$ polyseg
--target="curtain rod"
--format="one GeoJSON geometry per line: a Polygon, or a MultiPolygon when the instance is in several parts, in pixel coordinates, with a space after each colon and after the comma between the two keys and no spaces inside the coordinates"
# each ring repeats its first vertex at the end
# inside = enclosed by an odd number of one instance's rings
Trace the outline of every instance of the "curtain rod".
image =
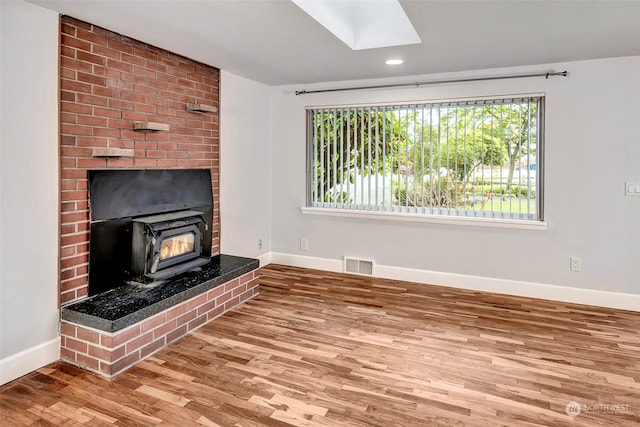
{"type": "Polygon", "coordinates": [[[316,93],[320,93],[345,91],[388,88],[411,87],[413,86],[418,87],[425,85],[445,84],[450,83],[469,82],[493,80],[512,79],[538,77],[544,77],[547,79],[550,77],[560,76],[567,77],[568,73],[567,71],[560,72],[552,72],[529,74],[511,75],[501,76],[485,77],[467,78],[418,82],[377,85],[351,87],[315,90],[306,91],[308,90],[295,91],[295,95],[300,95],[316,93]]]}

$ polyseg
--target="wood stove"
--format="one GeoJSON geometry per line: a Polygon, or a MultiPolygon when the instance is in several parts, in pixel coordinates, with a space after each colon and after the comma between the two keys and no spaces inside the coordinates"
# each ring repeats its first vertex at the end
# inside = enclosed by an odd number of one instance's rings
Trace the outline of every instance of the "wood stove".
{"type": "Polygon", "coordinates": [[[189,210],[157,215],[133,218],[132,253],[132,273],[142,279],[163,280],[194,269],[209,262],[209,258],[201,257],[201,245],[203,234],[203,228],[207,227],[203,212],[189,210]]]}
{"type": "Polygon", "coordinates": [[[95,170],[89,172],[89,193],[91,222],[89,276],[89,295],[95,295],[131,282],[145,284],[160,282],[193,270],[211,261],[212,231],[208,226],[213,220],[213,197],[210,171],[195,169],[171,170],[95,170]]]}

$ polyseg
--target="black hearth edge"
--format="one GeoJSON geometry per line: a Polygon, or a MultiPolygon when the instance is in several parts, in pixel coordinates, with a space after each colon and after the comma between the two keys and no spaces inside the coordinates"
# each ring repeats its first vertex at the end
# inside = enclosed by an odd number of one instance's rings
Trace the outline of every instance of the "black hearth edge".
{"type": "Polygon", "coordinates": [[[153,287],[144,287],[128,284],[74,303],[66,305],[61,308],[61,319],[71,323],[112,333],[119,331],[187,300],[219,286],[227,282],[259,268],[259,261],[255,259],[226,255],[216,255],[211,258],[211,262],[201,267],[201,272],[186,273],[160,285],[153,287]]]}

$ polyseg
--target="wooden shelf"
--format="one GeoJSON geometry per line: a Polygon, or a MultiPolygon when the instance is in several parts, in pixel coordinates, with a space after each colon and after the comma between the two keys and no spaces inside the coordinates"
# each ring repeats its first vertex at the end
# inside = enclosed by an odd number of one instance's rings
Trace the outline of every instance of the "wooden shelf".
{"type": "Polygon", "coordinates": [[[171,130],[169,124],[154,122],[133,122],[133,131],[151,132],[168,131],[171,130]]]}
{"type": "Polygon", "coordinates": [[[187,106],[187,111],[192,112],[210,113],[214,113],[218,112],[218,108],[217,107],[205,104],[194,104],[188,103],[187,106]]]}
{"type": "Polygon", "coordinates": [[[114,148],[93,148],[92,153],[92,157],[114,158],[121,157],[134,157],[134,149],[114,148]]]}

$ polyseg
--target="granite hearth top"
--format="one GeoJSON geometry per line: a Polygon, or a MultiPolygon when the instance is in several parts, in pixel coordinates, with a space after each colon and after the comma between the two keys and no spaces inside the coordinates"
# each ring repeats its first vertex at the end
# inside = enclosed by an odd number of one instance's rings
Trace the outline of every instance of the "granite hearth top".
{"type": "Polygon", "coordinates": [[[113,333],[132,325],[167,309],[181,302],[189,299],[243,275],[259,267],[259,260],[227,255],[218,255],[211,258],[211,262],[201,267],[202,271],[194,273],[188,273],[155,287],[145,287],[128,284],[118,288],[62,307],[61,312],[61,318],[68,322],[113,333]]]}

